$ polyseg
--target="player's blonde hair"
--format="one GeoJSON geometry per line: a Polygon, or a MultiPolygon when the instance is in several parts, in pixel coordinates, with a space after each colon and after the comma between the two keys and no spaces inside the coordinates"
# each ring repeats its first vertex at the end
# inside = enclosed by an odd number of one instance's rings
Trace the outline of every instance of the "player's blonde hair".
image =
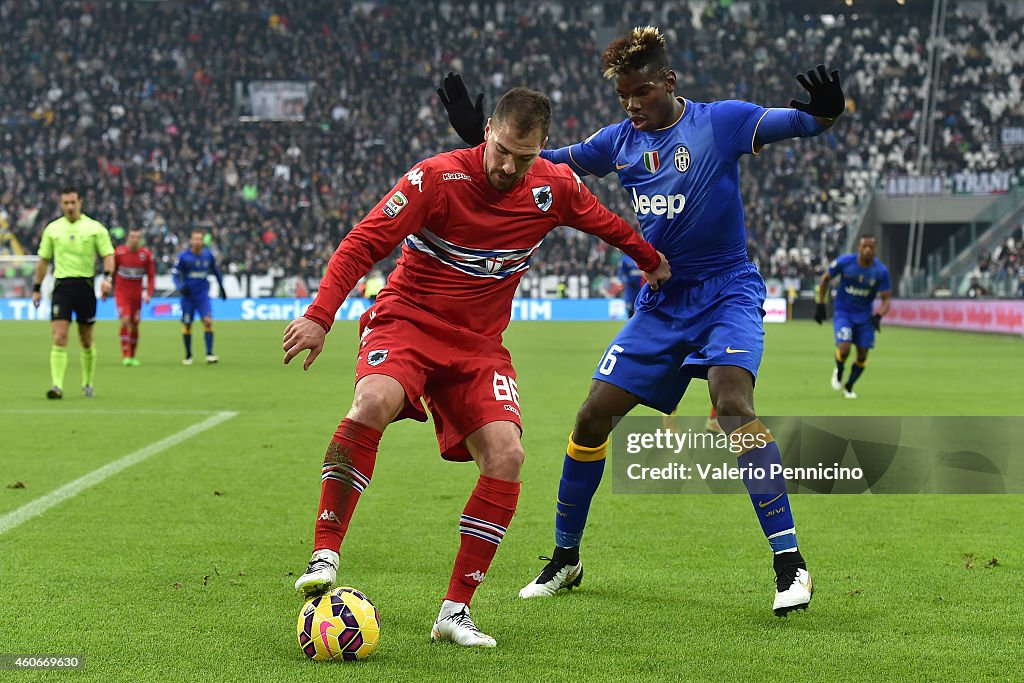
{"type": "Polygon", "coordinates": [[[603,74],[606,79],[613,80],[624,74],[639,71],[648,71],[652,77],[662,77],[668,70],[667,50],[664,37],[658,28],[654,26],[635,27],[628,35],[621,36],[612,41],[605,50],[602,57],[603,74]]]}

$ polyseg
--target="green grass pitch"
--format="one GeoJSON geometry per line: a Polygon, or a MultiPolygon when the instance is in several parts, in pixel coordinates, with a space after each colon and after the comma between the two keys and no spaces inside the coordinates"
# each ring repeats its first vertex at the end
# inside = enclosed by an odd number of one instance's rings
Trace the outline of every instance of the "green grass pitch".
{"type": "MultiPolygon", "coordinates": [[[[768,547],[744,496],[612,495],[607,477],[594,505],[583,550],[587,573],[580,590],[545,601],[520,601],[515,594],[542,567],[536,556],[551,551],[554,502],[566,438],[594,366],[618,325],[611,323],[514,323],[505,337],[518,369],[527,458],[518,513],[473,606],[476,621],[500,642],[494,651],[469,651],[428,641],[457,546],[459,513],[477,476],[475,466],[441,462],[431,426],[407,422],[392,426],[384,437],[372,485],[360,503],[342,554],[341,580],[366,592],[382,611],[381,649],[364,663],[316,665],[307,661],[296,644],[295,621],[301,602],[290,587],[309,556],[323,450],[352,397],[355,323],[339,323],[311,372],[281,365],[281,323],[216,323],[219,365],[182,367],[177,324],[143,322],[139,368],[121,367],[114,323],[97,324],[100,355],[95,400],[80,396],[77,341],[72,338],[64,400],[48,402],[48,324],[1,322],[0,342],[5,358],[0,396],[0,518],[121,456],[144,449],[224,410],[238,413],[0,534],[0,653],[76,653],[86,656],[86,671],[62,674],[70,680],[408,681],[661,680],[1019,680],[1024,673],[1024,533],[1024,496],[796,496],[793,501],[801,543],[816,583],[811,609],[779,620],[770,613],[773,585],[768,547]]],[[[1014,415],[1024,407],[1019,338],[884,328],[854,401],[845,401],[827,387],[832,365],[830,328],[791,322],[770,327],[756,398],[760,414],[1014,415]]],[[[701,415],[707,408],[706,384],[695,383],[680,412],[701,415]]],[[[1,680],[35,680],[40,674],[1,672],[1,680]]]]}

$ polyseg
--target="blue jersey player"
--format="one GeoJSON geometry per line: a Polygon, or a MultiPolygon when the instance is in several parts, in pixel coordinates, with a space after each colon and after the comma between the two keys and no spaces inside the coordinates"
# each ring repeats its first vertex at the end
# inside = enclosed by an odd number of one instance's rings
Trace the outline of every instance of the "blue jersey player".
{"type": "Polygon", "coordinates": [[[645,281],[643,276],[643,272],[632,258],[623,253],[617,271],[617,276],[624,286],[622,297],[626,304],[629,317],[632,317],[635,311],[635,301],[645,281]]]}
{"type": "MultiPolygon", "coordinates": [[[[596,370],[588,397],[578,412],[565,457],[557,499],[554,553],[538,577],[520,591],[520,597],[548,596],[579,584],[583,576],[579,549],[591,501],[599,485],[613,422],[641,403],[666,413],[673,411],[693,377],[706,379],[720,426],[730,433],[751,434],[760,446],[739,454],[738,465],[746,471],[781,463],[779,448],[754,412],[753,387],[763,349],[763,303],[766,293],[762,278],[746,256],[745,223],[740,196],[738,160],[743,154],[756,154],[767,144],[795,137],[812,137],[826,130],[846,108],[837,70],[830,73],[823,66],[796,77],[811,101],[790,101],[790,108],[767,108],[741,101],[695,102],[676,95],[677,74],[669,68],[664,38],[655,27],[641,27],[611,42],[602,57],[604,71],[628,117],[569,147],[542,152],[546,159],[569,164],[577,173],[601,176],[615,172],[630,197],[645,238],[666,255],[675,277],[657,292],[645,286],[637,298],[636,311],[607,349],[596,370]]],[[[811,579],[798,546],[785,482],[745,480],[757,517],[773,551],[776,581],[773,611],[780,616],[808,606],[812,593],[811,579]]],[[[482,100],[471,101],[459,76],[450,73],[439,93],[455,130],[469,143],[482,141],[482,100]]]]}
{"type": "Polygon", "coordinates": [[[181,295],[183,338],[185,352],[184,365],[192,365],[191,328],[195,316],[201,318],[203,324],[207,363],[217,363],[219,359],[213,352],[212,306],[209,294],[209,275],[213,275],[218,283],[222,300],[227,298],[221,274],[213,254],[204,244],[204,235],[202,231],[193,231],[190,236],[189,248],[180,253],[172,273],[174,283],[181,295]]]}
{"type": "Polygon", "coordinates": [[[832,279],[838,277],[839,284],[834,304],[835,359],[836,365],[832,375],[831,386],[836,391],[843,390],[845,398],[853,399],[857,397],[853,387],[866,366],[869,350],[874,347],[875,333],[880,331],[882,318],[888,313],[891,302],[891,287],[888,269],[876,255],[877,242],[875,236],[865,235],[860,238],[858,252],[841,256],[832,262],[820,281],[816,298],[817,303],[815,319],[820,325],[826,318],[826,296],[832,279]],[[846,361],[850,353],[851,344],[857,347],[856,359],[846,383],[842,382],[846,361]],[[873,313],[873,303],[876,297],[882,298],[878,313],[873,313]]]}

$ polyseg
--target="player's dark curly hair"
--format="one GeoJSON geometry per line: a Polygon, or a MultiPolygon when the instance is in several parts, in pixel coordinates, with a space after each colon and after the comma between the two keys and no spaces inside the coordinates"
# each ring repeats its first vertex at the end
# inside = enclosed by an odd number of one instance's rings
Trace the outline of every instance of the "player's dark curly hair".
{"type": "Polygon", "coordinates": [[[609,80],[613,80],[624,74],[643,70],[653,78],[662,78],[669,71],[667,52],[664,37],[658,28],[653,26],[635,27],[628,35],[621,36],[610,43],[604,52],[602,58],[603,76],[609,80]]]}
{"type": "Polygon", "coordinates": [[[498,101],[492,115],[492,124],[498,122],[506,122],[511,124],[518,135],[524,135],[540,128],[542,141],[547,138],[551,120],[552,112],[549,98],[543,94],[526,88],[517,87],[509,90],[498,101]]]}

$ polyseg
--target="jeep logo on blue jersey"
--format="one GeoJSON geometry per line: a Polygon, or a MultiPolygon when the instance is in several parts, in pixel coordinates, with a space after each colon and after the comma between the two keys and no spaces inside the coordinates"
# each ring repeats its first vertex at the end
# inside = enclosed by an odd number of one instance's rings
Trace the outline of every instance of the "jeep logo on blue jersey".
{"type": "Polygon", "coordinates": [[[872,289],[868,288],[859,288],[851,285],[845,287],[846,293],[852,296],[868,297],[872,295],[872,289]]]}
{"type": "Polygon", "coordinates": [[[686,199],[683,194],[661,195],[657,194],[650,196],[637,194],[634,187],[632,193],[633,209],[638,216],[649,214],[660,216],[664,215],[668,220],[683,213],[686,199]]]}
{"type": "Polygon", "coordinates": [[[677,170],[681,173],[683,173],[687,171],[690,165],[690,159],[691,161],[690,153],[687,147],[681,145],[676,150],[674,156],[674,163],[677,170]]]}
{"type": "Polygon", "coordinates": [[[552,205],[552,193],[549,185],[545,185],[546,186],[532,188],[532,191],[535,202],[539,209],[546,212],[552,205]]]}

